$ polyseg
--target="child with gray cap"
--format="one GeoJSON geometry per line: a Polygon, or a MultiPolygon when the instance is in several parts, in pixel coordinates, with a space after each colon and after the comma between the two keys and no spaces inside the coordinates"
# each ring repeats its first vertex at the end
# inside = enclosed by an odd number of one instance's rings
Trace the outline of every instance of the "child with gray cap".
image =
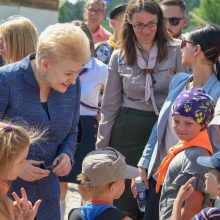
{"type": "Polygon", "coordinates": [[[80,175],[78,175],[78,179],[88,192],[90,194],[91,198],[86,204],[78,209],[74,209],[70,212],[69,216],[69,220],[106,220],[110,219],[119,220],[128,220],[132,219],[127,212],[122,211],[118,209],[113,205],[113,201],[121,196],[124,191],[125,187],[125,179],[130,179],[134,178],[138,176],[138,172],[137,168],[127,165],[125,161],[125,157],[119,152],[113,148],[108,147],[100,149],[90,152],[83,161],[82,166],[82,171],[80,175]]]}

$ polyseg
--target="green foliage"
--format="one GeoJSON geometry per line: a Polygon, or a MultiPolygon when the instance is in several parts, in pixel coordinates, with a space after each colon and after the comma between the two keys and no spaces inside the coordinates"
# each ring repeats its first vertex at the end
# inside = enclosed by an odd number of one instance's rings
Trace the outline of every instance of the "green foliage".
{"type": "Polygon", "coordinates": [[[199,8],[195,10],[195,12],[197,15],[211,23],[215,24],[220,25],[220,1],[218,0],[200,0],[200,6],[199,8]]]}
{"type": "Polygon", "coordinates": [[[198,7],[200,3],[200,0],[185,0],[186,5],[187,9],[187,12],[191,11],[192,9],[198,7]]]}
{"type": "Polygon", "coordinates": [[[60,7],[59,12],[59,22],[69,22],[73,20],[83,20],[83,12],[84,8],[85,0],[79,0],[74,4],[73,4],[67,1],[60,7]]]}

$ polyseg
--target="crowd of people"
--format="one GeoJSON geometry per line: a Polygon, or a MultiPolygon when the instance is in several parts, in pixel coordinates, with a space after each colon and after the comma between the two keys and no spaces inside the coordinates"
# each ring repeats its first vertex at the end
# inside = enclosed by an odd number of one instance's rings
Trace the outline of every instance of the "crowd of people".
{"type": "Polygon", "coordinates": [[[0,53],[3,61],[0,70],[0,201],[0,220],[64,220],[65,210],[65,200],[69,183],[76,183],[82,199],[82,206],[71,210],[68,216],[69,220],[132,220],[165,220],[216,219],[220,218],[220,208],[209,201],[219,195],[220,144],[220,29],[213,25],[201,26],[183,35],[182,31],[188,24],[185,1],[181,0],[163,0],[160,4],[155,0],[132,0],[125,5],[118,5],[110,12],[109,21],[113,34],[102,26],[106,11],[106,3],[102,0],[87,0],[85,6],[84,15],[85,21],[75,20],[69,23],[59,23],[48,26],[38,37],[37,27],[28,18],[21,16],[12,16],[0,24],[0,53]],[[134,178],[140,176],[148,191],[144,212],[140,211],[136,200],[137,194],[134,178]]]}

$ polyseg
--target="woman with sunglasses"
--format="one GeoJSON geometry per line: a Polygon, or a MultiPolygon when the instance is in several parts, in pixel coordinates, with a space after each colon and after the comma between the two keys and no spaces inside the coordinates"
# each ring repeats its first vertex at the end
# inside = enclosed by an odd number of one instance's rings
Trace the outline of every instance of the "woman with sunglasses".
{"type": "MultiPolygon", "coordinates": [[[[192,75],[181,73],[175,75],[170,83],[169,92],[165,102],[160,112],[158,120],[153,129],[142,156],[138,164],[140,176],[141,176],[146,185],[149,189],[146,206],[147,210],[149,207],[154,208],[159,206],[160,193],[155,192],[156,179],[153,175],[164,158],[167,154],[169,149],[177,143],[178,139],[172,127],[172,122],[171,107],[177,96],[182,92],[191,88],[197,87],[201,88],[216,101],[220,96],[220,68],[218,58],[220,54],[220,29],[213,26],[206,26],[197,29],[188,34],[187,39],[183,39],[181,44],[182,52],[182,64],[191,68],[192,72],[192,75]]],[[[158,215],[147,218],[147,214],[145,211],[145,219],[159,219],[158,215]]],[[[214,150],[217,150],[217,146],[220,146],[220,144],[213,143],[214,150]]],[[[186,182],[189,177],[184,176],[186,182]]],[[[169,203],[169,198],[166,199],[169,203]]],[[[195,200],[191,199],[192,203],[195,200]]]]}
{"type": "MultiPolygon", "coordinates": [[[[152,128],[156,121],[160,110],[167,95],[170,81],[173,76],[178,72],[186,72],[186,68],[181,65],[181,58],[179,42],[170,39],[163,25],[163,15],[159,5],[156,1],[142,0],[132,0],[129,4],[126,10],[126,16],[123,21],[120,45],[119,49],[114,52],[111,58],[109,66],[109,72],[101,110],[101,119],[98,132],[97,147],[100,148],[108,146],[115,147],[126,156],[126,161],[132,165],[136,165],[139,159],[150,134],[152,128]]],[[[125,192],[119,200],[114,204],[121,209],[132,212],[133,219],[143,219],[138,210],[137,204],[130,190],[130,183],[126,181],[126,187],[125,192]]]]}

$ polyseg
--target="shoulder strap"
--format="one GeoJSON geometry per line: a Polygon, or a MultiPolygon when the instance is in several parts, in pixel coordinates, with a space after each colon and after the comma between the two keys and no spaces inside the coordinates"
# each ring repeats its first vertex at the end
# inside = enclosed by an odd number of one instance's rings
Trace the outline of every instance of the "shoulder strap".
{"type": "Polygon", "coordinates": [[[127,216],[130,216],[130,214],[124,211],[122,211],[116,208],[108,208],[106,209],[101,213],[97,216],[96,216],[95,220],[120,220],[127,216]]]}
{"type": "MultiPolygon", "coordinates": [[[[124,211],[122,211],[116,208],[107,208],[101,213],[97,216],[96,217],[94,220],[112,220],[112,219],[116,220],[120,220],[127,216],[131,217],[132,216],[128,213],[124,211]]],[[[68,215],[68,220],[83,220],[83,217],[81,213],[80,208],[75,208],[71,210],[68,215]]]]}
{"type": "Polygon", "coordinates": [[[68,220],[83,220],[83,216],[82,216],[80,208],[75,208],[71,210],[68,215],[68,220]]]}

